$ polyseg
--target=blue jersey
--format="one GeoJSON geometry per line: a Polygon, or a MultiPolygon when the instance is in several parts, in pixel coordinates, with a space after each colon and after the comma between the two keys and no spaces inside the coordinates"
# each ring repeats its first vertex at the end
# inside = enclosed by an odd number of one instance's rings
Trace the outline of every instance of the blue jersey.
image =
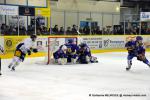
{"type": "Polygon", "coordinates": [[[63,58],[67,58],[67,56],[65,52],[60,48],[54,53],[53,54],[54,58],[56,59],[63,58]]]}
{"type": "Polygon", "coordinates": [[[91,57],[91,52],[89,47],[87,45],[86,47],[80,48],[79,47],[78,54],[81,55],[87,56],[91,57]]]}
{"type": "Polygon", "coordinates": [[[140,46],[136,49],[138,49],[137,52],[138,50],[138,54],[145,54],[145,50],[144,46],[140,46]]]}
{"type": "Polygon", "coordinates": [[[127,49],[129,54],[132,55],[136,55],[144,53],[145,55],[145,50],[144,46],[139,46],[137,45],[137,41],[130,41],[126,43],[125,46],[127,49]]]}
{"type": "Polygon", "coordinates": [[[76,54],[77,50],[78,52],[79,47],[75,44],[68,43],[64,45],[67,47],[67,54],[76,54]]]}

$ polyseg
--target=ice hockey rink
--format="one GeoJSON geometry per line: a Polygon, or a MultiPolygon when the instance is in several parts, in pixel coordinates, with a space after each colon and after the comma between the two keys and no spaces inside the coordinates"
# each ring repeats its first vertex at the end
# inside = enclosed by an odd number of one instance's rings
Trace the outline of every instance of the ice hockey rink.
{"type": "MultiPolygon", "coordinates": [[[[37,64],[38,61],[41,61],[45,58],[27,58],[24,63],[17,67],[15,72],[10,71],[7,67],[11,60],[10,59],[6,60],[2,60],[2,71],[3,75],[0,78],[0,100],[150,100],[150,68],[141,62],[140,62],[135,59],[133,61],[133,65],[131,71],[126,72],[125,68],[127,64],[126,61],[127,52],[117,52],[115,53],[104,53],[93,55],[98,57],[99,63],[92,64],[60,65],[49,65],[37,64]],[[139,96],[133,96],[135,95],[141,95],[139,96]],[[131,96],[124,96],[129,95],[131,96]]],[[[150,53],[147,53],[147,58],[150,59],[150,53]]]]}

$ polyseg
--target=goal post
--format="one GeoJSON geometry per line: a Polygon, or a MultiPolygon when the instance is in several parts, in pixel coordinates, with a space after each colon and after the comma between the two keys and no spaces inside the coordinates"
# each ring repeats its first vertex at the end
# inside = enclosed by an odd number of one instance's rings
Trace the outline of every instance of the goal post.
{"type": "Polygon", "coordinates": [[[47,48],[47,55],[46,55],[47,57],[46,61],[47,59],[46,64],[50,64],[53,57],[53,53],[58,50],[61,45],[68,43],[68,40],[72,39],[74,43],[74,44],[78,44],[78,37],[76,36],[50,36],[48,37],[47,48]]]}

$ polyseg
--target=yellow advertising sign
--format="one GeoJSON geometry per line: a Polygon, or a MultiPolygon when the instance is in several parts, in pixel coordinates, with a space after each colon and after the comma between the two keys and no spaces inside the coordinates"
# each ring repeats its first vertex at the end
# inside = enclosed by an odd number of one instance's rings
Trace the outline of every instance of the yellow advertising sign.
{"type": "Polygon", "coordinates": [[[51,13],[51,12],[50,8],[36,8],[35,11],[35,15],[37,16],[50,17],[51,13]]]}
{"type": "Polygon", "coordinates": [[[8,37],[4,37],[4,44],[5,52],[8,53],[14,52],[14,51],[16,48],[17,44],[24,40],[26,38],[28,38],[23,36],[22,38],[21,36],[16,38],[17,37],[12,37],[14,36],[10,37],[12,36],[8,37]]]}

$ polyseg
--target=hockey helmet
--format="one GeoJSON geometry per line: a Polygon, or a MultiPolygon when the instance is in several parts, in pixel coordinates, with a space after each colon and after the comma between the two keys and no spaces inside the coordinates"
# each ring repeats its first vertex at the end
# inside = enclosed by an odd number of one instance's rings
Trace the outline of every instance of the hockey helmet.
{"type": "Polygon", "coordinates": [[[82,48],[86,47],[88,45],[85,43],[81,43],[80,46],[82,48]]]}
{"type": "Polygon", "coordinates": [[[140,36],[137,36],[136,39],[136,41],[139,41],[144,39],[140,36]]]}
{"type": "Polygon", "coordinates": [[[73,39],[68,39],[68,43],[73,43],[73,39]]]}
{"type": "Polygon", "coordinates": [[[34,40],[38,37],[34,34],[33,34],[31,36],[30,34],[30,38],[33,40],[31,41],[36,41],[34,40]]]}

